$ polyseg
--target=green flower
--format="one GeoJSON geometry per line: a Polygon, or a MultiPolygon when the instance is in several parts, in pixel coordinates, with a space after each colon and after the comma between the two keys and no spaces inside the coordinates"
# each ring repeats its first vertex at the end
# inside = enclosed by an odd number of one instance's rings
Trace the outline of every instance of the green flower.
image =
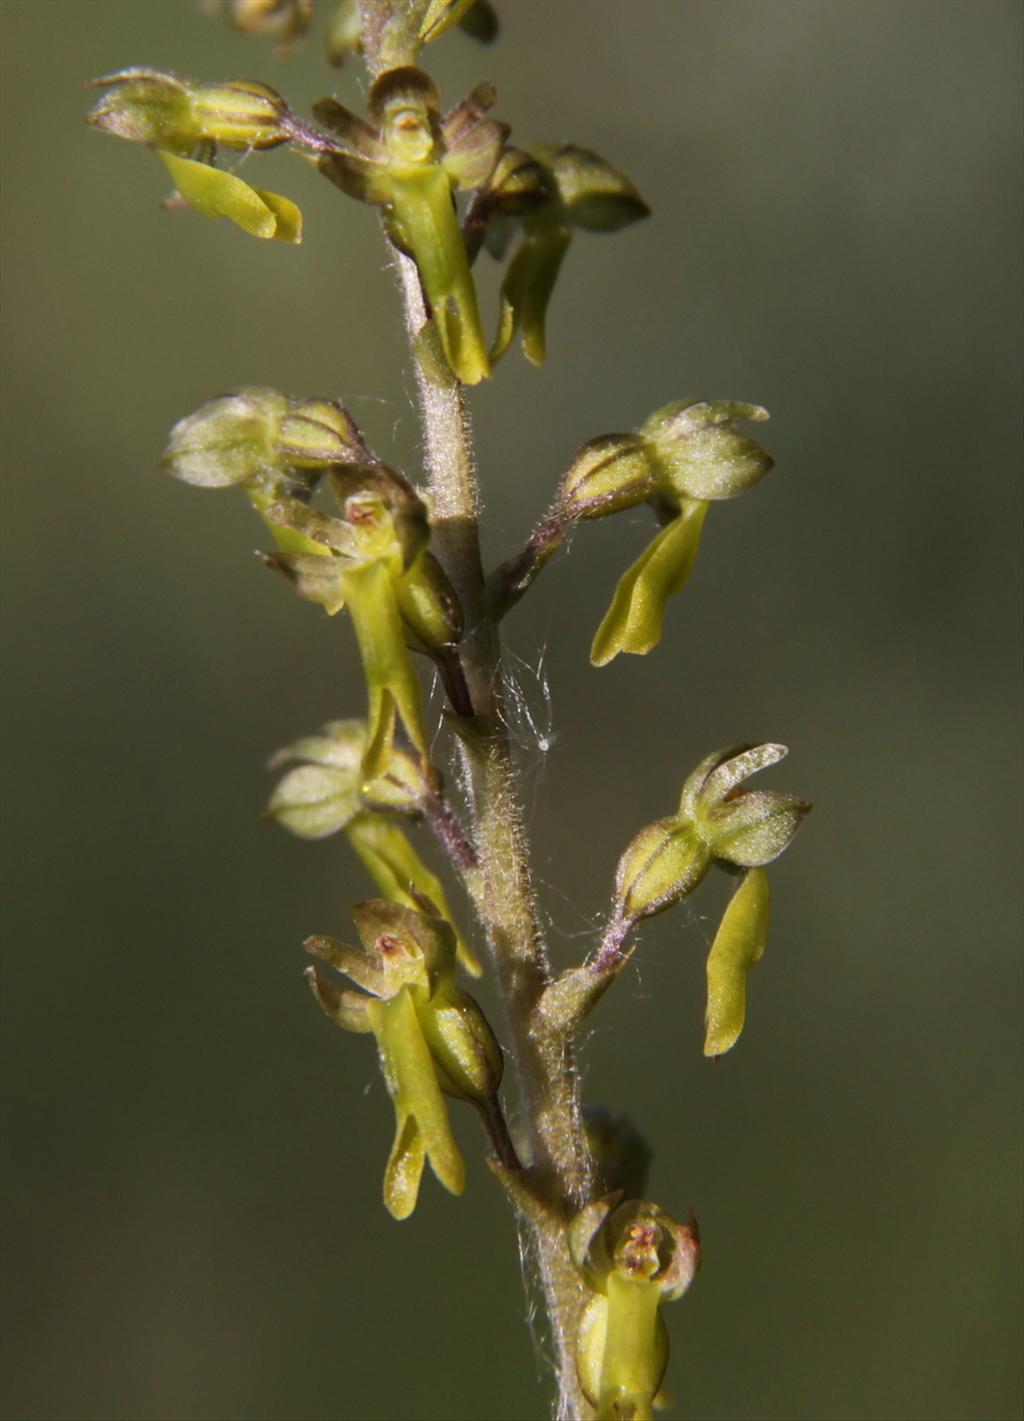
{"type": "Polygon", "coordinates": [[[577,1370],[582,1390],[602,1421],[649,1421],[668,1361],[668,1335],[659,1310],[662,1302],[677,1299],[687,1291],[700,1264],[699,1234],[692,1216],[689,1225],[681,1225],[654,1203],[632,1200],[620,1203],[621,1194],[613,1194],[586,1207],[569,1227],[569,1244],[574,1263],[594,1293],[581,1320],[577,1344],[577,1370]]]}
{"type": "Polygon", "coordinates": [[[160,156],[182,200],[202,214],[212,218],[227,217],[252,235],[295,243],[301,242],[302,218],[299,210],[289,199],[253,186],[213,165],[218,147],[246,152],[274,147],[298,136],[299,128],[281,96],[269,86],[255,81],[232,81],[215,85],[200,85],[163,70],[131,68],[92,81],[106,91],[88,114],[88,121],[104,132],[150,146],[160,156]]]}
{"type": "MultiPolygon", "coordinates": [[[[787,752],[785,746],[767,743],[733,748],[708,755],[684,783],[678,812],[647,827],[629,844],[618,865],[613,913],[623,938],[639,921],[669,908],[694,892],[715,862],[731,873],[744,872],[721,922],[707,960],[706,1056],[719,1056],[732,1047],[740,1035],[745,1019],[747,973],[764,953],[771,901],[764,868],[786,849],[812,806],[791,794],[743,788],[749,776],[780,761],[787,752]]],[[[571,987],[583,996],[588,988],[586,968],[571,987]]]]}
{"type": "Polygon", "coordinates": [[[437,1179],[454,1195],[463,1192],[465,1168],[451,1130],[444,1094],[471,1103],[484,1112],[493,1109],[502,1070],[501,1050],[477,1003],[455,985],[455,941],[450,925],[439,918],[383,900],[371,900],[353,907],[362,950],[326,937],[310,937],[305,946],[363,989],[361,993],[342,988],[315,966],[306,970],[310,985],[326,1014],[345,1030],[374,1033],[382,1072],[396,1112],[395,1136],[384,1177],[384,1203],[396,1220],[408,1217],[415,1208],[424,1165],[428,1160],[437,1179]]]}
{"type": "Polygon", "coordinates": [[[457,649],[462,630],[459,603],[441,567],[428,551],[429,527],[426,507],[408,482],[373,456],[344,407],[327,399],[289,399],[270,389],[252,388],[214,400],[175,425],[163,462],[170,473],[199,488],[242,487],[274,537],[279,551],[265,561],[284,574],[302,597],[320,604],[332,615],[347,607],[355,628],[367,682],[370,712],[363,774],[368,781],[386,773],[398,720],[428,766],[429,750],[418,681],[409,655],[411,649],[432,657],[460,714],[471,713],[457,649]],[[325,473],[343,517],[334,517],[311,507],[309,499],[316,484],[325,473]]]}
{"type": "Polygon", "coordinates": [[[326,176],[350,196],[384,208],[391,240],[414,260],[451,370],[465,383],[474,384],[490,375],[490,365],[482,332],[475,288],[454,203],[454,192],[480,188],[486,182],[501,152],[508,131],[506,126],[484,116],[495,100],[493,87],[484,83],[442,118],[438,93],[431,79],[416,68],[405,67],[382,73],[369,93],[370,124],[329,98],[313,106],[316,118],[339,135],[346,151],[323,154],[319,166],[326,176]]]}
{"type": "Polygon", "coordinates": [[[664,527],[620,579],[611,604],[594,637],[590,657],[592,665],[605,665],[621,652],[644,655],[660,642],[667,600],[682,589],[692,572],[710,503],[740,495],[769,472],[773,461],[754,441],[736,427],[737,419],[767,420],[767,412],[761,407],[729,401],[680,401],[654,412],[637,433],[600,436],[581,447],[562,480],[542,554],[533,553],[527,560],[528,575],[535,575],[535,564],[549,557],[573,522],[599,518],[646,502],[652,507],[664,527]]]}
{"type": "Polygon", "coordinates": [[[424,723],[419,683],[410,658],[410,648],[428,652],[449,675],[458,663],[456,648],[462,630],[458,604],[450,585],[425,545],[428,534],[425,509],[404,479],[381,464],[371,469],[332,472],[328,475],[343,515],[341,519],[321,514],[295,499],[282,499],[266,511],[269,520],[319,545],[316,553],[280,554],[269,560],[291,580],[299,594],[324,606],[331,615],[346,607],[355,629],[368,689],[367,742],[363,762],[364,779],[371,781],[387,771],[398,720],[427,768],[430,759],[429,740],[424,723]]]}

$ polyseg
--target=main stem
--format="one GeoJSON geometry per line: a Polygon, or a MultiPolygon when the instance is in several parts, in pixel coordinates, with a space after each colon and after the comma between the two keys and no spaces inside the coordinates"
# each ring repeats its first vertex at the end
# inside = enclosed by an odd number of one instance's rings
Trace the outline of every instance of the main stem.
{"type": "Polygon", "coordinates": [[[521,801],[505,719],[505,686],[498,629],[486,605],[479,536],[478,495],[468,417],[461,385],[444,371],[444,356],[426,319],[417,269],[411,259],[395,254],[414,355],[432,504],[432,526],[435,551],[452,581],[462,606],[465,628],[461,646],[463,665],[475,715],[459,743],[470,796],[479,866],[475,902],[494,960],[507,1016],[513,1060],[521,1093],[520,1131],[527,1149],[533,1206],[523,1215],[538,1265],[558,1358],[559,1418],[586,1418],[592,1413],[577,1383],[574,1352],[578,1321],[588,1296],[568,1255],[565,1222],[590,1196],[592,1166],[582,1127],[577,1079],[570,1044],[562,1033],[551,1032],[538,1010],[539,998],[552,978],[533,891],[521,801]]]}
{"type": "MultiPolygon", "coordinates": [[[[493,957],[507,1014],[512,1059],[521,1095],[519,1129],[527,1166],[523,1185],[512,1189],[537,1262],[557,1356],[559,1421],[584,1421],[593,1414],[578,1385],[574,1353],[579,1321],[588,1294],[569,1257],[564,1226],[592,1194],[592,1161],[583,1130],[571,1044],[565,1032],[552,1030],[538,1008],[541,994],[552,978],[533,890],[521,798],[506,725],[506,694],[497,621],[487,606],[479,534],[479,494],[463,387],[450,371],[425,307],[416,263],[396,251],[394,258],[402,289],[406,326],[414,359],[432,505],[433,546],[459,597],[465,628],[460,651],[474,714],[460,735],[460,753],[471,803],[479,871],[468,878],[493,957]]],[[[408,29],[406,0],[361,0],[364,56],[371,78],[398,64],[415,62],[415,51],[403,54],[396,40],[408,29]]]]}

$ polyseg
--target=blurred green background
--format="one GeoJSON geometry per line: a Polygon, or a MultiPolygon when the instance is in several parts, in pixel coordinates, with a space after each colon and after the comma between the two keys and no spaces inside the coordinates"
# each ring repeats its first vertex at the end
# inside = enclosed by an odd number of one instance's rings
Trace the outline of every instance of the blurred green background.
{"type": "MultiPolygon", "coordinates": [[[[583,1056],[587,1097],[629,1112],[657,1147],[651,1192],[673,1211],[699,1213],[706,1267],[689,1297],[670,1311],[672,1418],[951,1419],[1020,1417],[1018,812],[1018,5],[997,0],[850,3],[803,0],[502,0],[503,38],[487,53],[456,32],[426,56],[449,101],[489,75],[517,139],[573,138],[621,163],[651,202],[656,218],[616,237],[579,237],[555,296],[543,373],[512,356],[474,397],[491,560],[515,551],[577,445],[684,395],[757,400],[772,409],[773,478],[710,518],[700,563],[656,653],[591,671],[585,649],[618,574],[644,543],[644,517],[585,528],[509,622],[520,741],[543,896],[559,964],[586,950],[625,838],[673,806],[682,774],[715,745],[777,737],[793,748],[774,784],[814,799],[816,814],[774,874],[776,917],[740,1047],[714,1067],[700,1057],[703,957],[722,899],[717,884],[648,927],[634,968],[596,1016],[583,1056]]],[[[392,1225],[378,1200],[392,1119],[370,1046],[325,1023],[301,982],[303,935],[350,930],[345,906],[368,888],[338,840],[302,845],[261,821],[271,750],[364,703],[350,628],[297,601],[250,556],[260,533],[237,497],[203,495],[161,476],[157,463],[171,423],[217,393],[249,383],[342,396],[379,451],[418,477],[418,437],[395,295],[375,220],[286,153],[251,160],[246,173],[302,203],[308,238],[295,250],[159,207],[166,180],[148,153],[86,130],[87,77],[132,64],[271,80],[301,109],[323,91],[360,106],[359,76],[325,71],[317,35],[284,63],[182,0],[5,0],[5,162],[6,1076],[5,1417],[20,1421],[335,1421],[339,1418],[522,1418],[547,1414],[547,1370],[528,1332],[513,1219],[483,1166],[473,1120],[459,1120],[471,1175],[461,1202],[427,1182],[412,1222],[392,1225]]],[[[492,320],[495,268],[482,277],[492,320]]]]}

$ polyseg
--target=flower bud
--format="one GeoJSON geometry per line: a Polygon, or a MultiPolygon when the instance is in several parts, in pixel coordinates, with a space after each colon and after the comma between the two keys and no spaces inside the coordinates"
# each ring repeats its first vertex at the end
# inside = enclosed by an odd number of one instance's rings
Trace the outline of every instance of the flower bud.
{"type": "Polygon", "coordinates": [[[284,57],[294,40],[306,33],[312,21],[314,12],[313,0],[227,0],[227,18],[231,26],[241,33],[258,35],[271,34],[279,40],[274,52],[276,58],[284,57]]]}
{"type": "Polygon", "coordinates": [[[624,1116],[614,1117],[604,1106],[584,1106],[584,1124],[587,1143],[594,1158],[598,1170],[599,1188],[602,1193],[619,1193],[630,1198],[637,1198],[643,1194],[652,1157],[650,1146],[629,1119],[624,1116]]]}
{"type": "Polygon", "coordinates": [[[768,420],[768,412],[759,406],[730,401],[681,401],[666,406],[653,414],[645,423],[641,432],[649,442],[660,469],[661,479],[667,492],[678,498],[685,497],[704,500],[717,500],[731,498],[751,487],[772,469],[773,461],[758,444],[737,429],[736,422],[740,417],[755,421],[768,420]]]}
{"type": "Polygon", "coordinates": [[[642,830],[625,850],[617,869],[615,891],[615,913],[624,920],[633,923],[666,909],[694,890],[704,877],[711,862],[711,853],[691,824],[676,817],[661,819],[642,830]]]}
{"type": "Polygon", "coordinates": [[[338,68],[351,56],[362,52],[362,40],[361,19],[358,0],[341,0],[328,23],[324,41],[328,62],[338,68]]]}
{"type": "Polygon", "coordinates": [[[132,141],[145,143],[170,152],[186,155],[203,142],[240,150],[265,149],[287,142],[291,134],[291,115],[282,97],[270,87],[257,81],[233,81],[212,85],[199,85],[165,71],[131,68],[97,79],[93,83],[108,90],[92,109],[87,119],[102,130],[132,141]]]}
{"type": "Polygon", "coordinates": [[[321,398],[289,400],[281,423],[278,448],[280,457],[286,464],[303,469],[322,469],[332,464],[364,461],[369,463],[372,458],[354,421],[337,401],[321,398]]]}
{"type": "Polygon", "coordinates": [[[590,441],[578,451],[561,482],[556,507],[561,516],[575,520],[601,517],[636,505],[650,498],[655,491],[655,468],[639,435],[605,435],[590,441]]]}
{"type": "Polygon", "coordinates": [[[486,1105],[496,1093],[503,1074],[503,1060],[500,1047],[488,1022],[474,998],[449,983],[441,986],[422,1015],[424,1035],[435,1061],[441,1090],[449,1096],[478,1105],[486,1105]]]}
{"type": "Polygon", "coordinates": [[[488,44],[495,40],[499,32],[500,25],[497,13],[489,0],[475,0],[461,16],[458,21],[459,26],[467,35],[481,43],[488,44]]]}
{"type": "Polygon", "coordinates": [[[396,583],[398,606],[412,646],[429,654],[438,654],[455,647],[461,638],[463,625],[461,608],[451,583],[434,557],[424,551],[396,583]]]}

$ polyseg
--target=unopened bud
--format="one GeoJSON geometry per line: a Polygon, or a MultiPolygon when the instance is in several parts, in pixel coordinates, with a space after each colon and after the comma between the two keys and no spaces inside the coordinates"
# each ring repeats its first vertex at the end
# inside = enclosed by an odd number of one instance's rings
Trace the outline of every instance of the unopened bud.
{"type": "Polygon", "coordinates": [[[290,400],[281,424],[279,439],[279,454],[285,463],[301,468],[323,468],[332,464],[371,459],[355,422],[337,401],[320,398],[290,400]]]}
{"type": "Polygon", "coordinates": [[[286,53],[292,42],[306,32],[311,24],[314,12],[313,0],[227,0],[227,18],[232,27],[241,33],[258,35],[269,34],[278,38],[276,56],[280,57],[286,53]]]}
{"type": "Polygon", "coordinates": [[[503,1069],[502,1053],[492,1030],[477,1002],[469,995],[447,982],[438,989],[420,1016],[424,1034],[438,1069],[439,1082],[443,1091],[450,1096],[480,1105],[491,1100],[500,1085],[503,1069]]]}
{"type": "Polygon", "coordinates": [[[642,439],[635,435],[608,435],[591,440],[578,451],[562,480],[556,509],[566,518],[585,519],[600,517],[644,502],[654,493],[656,485],[655,470],[642,439]]]}
{"type": "Polygon", "coordinates": [[[665,910],[693,891],[705,876],[711,861],[711,853],[691,824],[676,817],[660,820],[642,830],[627,848],[618,864],[615,892],[616,915],[632,923],[665,910]]]}
{"type": "Polygon", "coordinates": [[[282,97],[269,86],[256,81],[231,81],[214,85],[199,85],[166,71],[132,68],[96,79],[94,85],[108,89],[88,115],[89,121],[102,130],[132,141],[145,143],[177,154],[188,154],[200,143],[209,142],[240,150],[265,149],[284,143],[291,137],[291,114],[282,97]]]}

